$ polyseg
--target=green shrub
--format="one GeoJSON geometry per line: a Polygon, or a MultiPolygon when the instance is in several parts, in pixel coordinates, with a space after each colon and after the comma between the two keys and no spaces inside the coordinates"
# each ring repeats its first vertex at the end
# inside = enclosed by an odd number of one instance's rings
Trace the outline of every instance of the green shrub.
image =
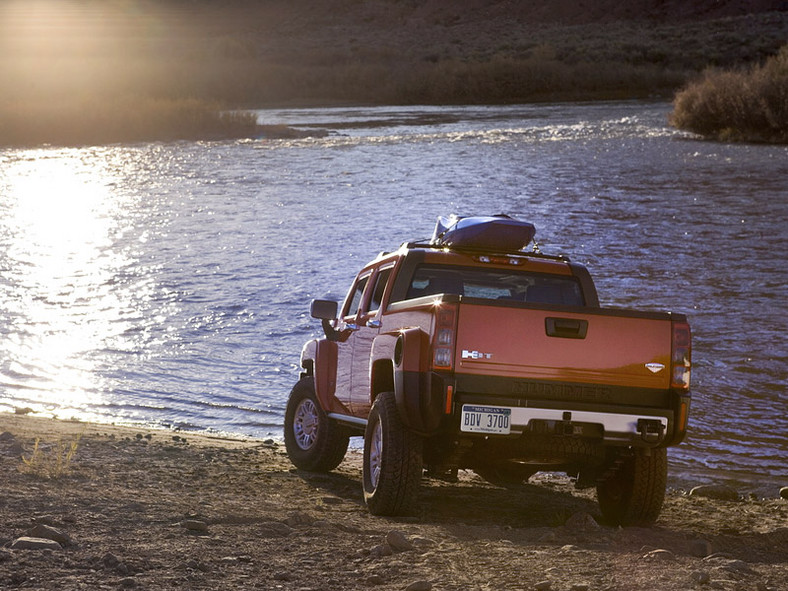
{"type": "Polygon", "coordinates": [[[708,137],[723,140],[780,143],[788,143],[788,46],[784,46],[777,55],[770,58],[762,65],[743,71],[729,71],[707,70],[701,79],[690,84],[676,95],[670,121],[675,127],[708,137]]]}

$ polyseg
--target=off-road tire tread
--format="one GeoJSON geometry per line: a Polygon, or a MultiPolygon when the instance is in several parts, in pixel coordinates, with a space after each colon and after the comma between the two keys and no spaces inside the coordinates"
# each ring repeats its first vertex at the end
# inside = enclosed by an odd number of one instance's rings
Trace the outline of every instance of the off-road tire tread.
{"type": "Polygon", "coordinates": [[[606,480],[598,484],[597,489],[598,501],[604,517],[614,525],[638,525],[645,526],[653,524],[658,518],[664,501],[667,481],[667,452],[665,448],[652,449],[649,454],[635,453],[623,461],[619,469],[606,480]],[[620,487],[621,497],[616,499],[610,488],[620,487]]]}
{"type": "Polygon", "coordinates": [[[323,473],[331,471],[337,467],[345,457],[349,442],[349,434],[337,423],[329,418],[320,405],[315,393],[313,376],[306,376],[298,381],[292,390],[286,408],[284,428],[285,444],[288,455],[292,463],[298,468],[306,471],[323,473]],[[296,444],[293,429],[293,423],[295,411],[299,403],[306,398],[310,398],[316,406],[319,415],[318,438],[313,447],[308,450],[303,450],[296,444]]]}
{"type": "Polygon", "coordinates": [[[371,514],[392,516],[412,514],[416,507],[423,469],[422,438],[406,427],[399,416],[393,392],[384,392],[377,397],[369,415],[365,440],[363,471],[363,485],[365,501],[371,514]],[[377,421],[381,421],[383,442],[383,456],[381,460],[381,470],[377,487],[372,490],[368,472],[368,442],[377,421]]]}

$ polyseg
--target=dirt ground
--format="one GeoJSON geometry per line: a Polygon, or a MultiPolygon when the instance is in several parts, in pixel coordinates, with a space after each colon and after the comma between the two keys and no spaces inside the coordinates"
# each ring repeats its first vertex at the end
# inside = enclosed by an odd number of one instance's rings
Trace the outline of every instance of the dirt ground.
{"type": "Polygon", "coordinates": [[[721,501],[670,490],[660,521],[653,528],[612,528],[603,524],[592,492],[575,492],[568,480],[553,474],[537,475],[526,485],[508,489],[491,486],[471,473],[461,473],[459,482],[424,480],[418,517],[392,519],[371,516],[364,507],[361,491],[359,452],[351,452],[337,471],[327,475],[306,474],[291,467],[282,445],[270,440],[235,440],[189,434],[51,420],[0,413],[0,589],[70,590],[75,589],[258,589],[302,591],[368,589],[393,590],[483,590],[536,589],[544,591],[665,590],[716,589],[758,591],[788,589],[788,501],[776,498],[721,501]],[[45,549],[22,549],[26,537],[58,539],[45,549]]]}

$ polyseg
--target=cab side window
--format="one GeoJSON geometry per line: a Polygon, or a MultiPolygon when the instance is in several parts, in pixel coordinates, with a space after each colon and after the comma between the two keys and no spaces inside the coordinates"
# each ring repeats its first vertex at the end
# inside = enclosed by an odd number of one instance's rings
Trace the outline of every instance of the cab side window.
{"type": "Polygon", "coordinates": [[[393,269],[393,266],[380,270],[376,278],[369,309],[369,313],[374,313],[379,310],[382,303],[384,292],[393,269]]]}

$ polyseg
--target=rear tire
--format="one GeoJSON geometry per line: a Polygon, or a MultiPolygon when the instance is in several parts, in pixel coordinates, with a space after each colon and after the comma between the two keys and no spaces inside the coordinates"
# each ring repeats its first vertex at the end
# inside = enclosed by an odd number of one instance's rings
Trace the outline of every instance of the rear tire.
{"type": "Polygon", "coordinates": [[[292,389],[286,408],[284,428],[285,444],[289,458],[296,467],[303,470],[317,472],[329,472],[338,466],[345,456],[349,441],[349,434],[334,421],[329,419],[321,407],[315,394],[313,376],[308,376],[301,379],[292,389]]]}
{"type": "Polygon", "coordinates": [[[380,393],[375,401],[369,415],[365,434],[363,464],[363,489],[365,502],[373,515],[402,515],[411,513],[415,508],[423,469],[422,448],[422,438],[411,431],[404,425],[398,413],[393,392],[380,393]]]}
{"type": "Polygon", "coordinates": [[[652,449],[648,455],[638,450],[632,455],[625,458],[614,474],[597,484],[597,498],[604,518],[613,525],[652,525],[658,518],[664,501],[667,479],[667,450],[664,448],[652,449]]]}

